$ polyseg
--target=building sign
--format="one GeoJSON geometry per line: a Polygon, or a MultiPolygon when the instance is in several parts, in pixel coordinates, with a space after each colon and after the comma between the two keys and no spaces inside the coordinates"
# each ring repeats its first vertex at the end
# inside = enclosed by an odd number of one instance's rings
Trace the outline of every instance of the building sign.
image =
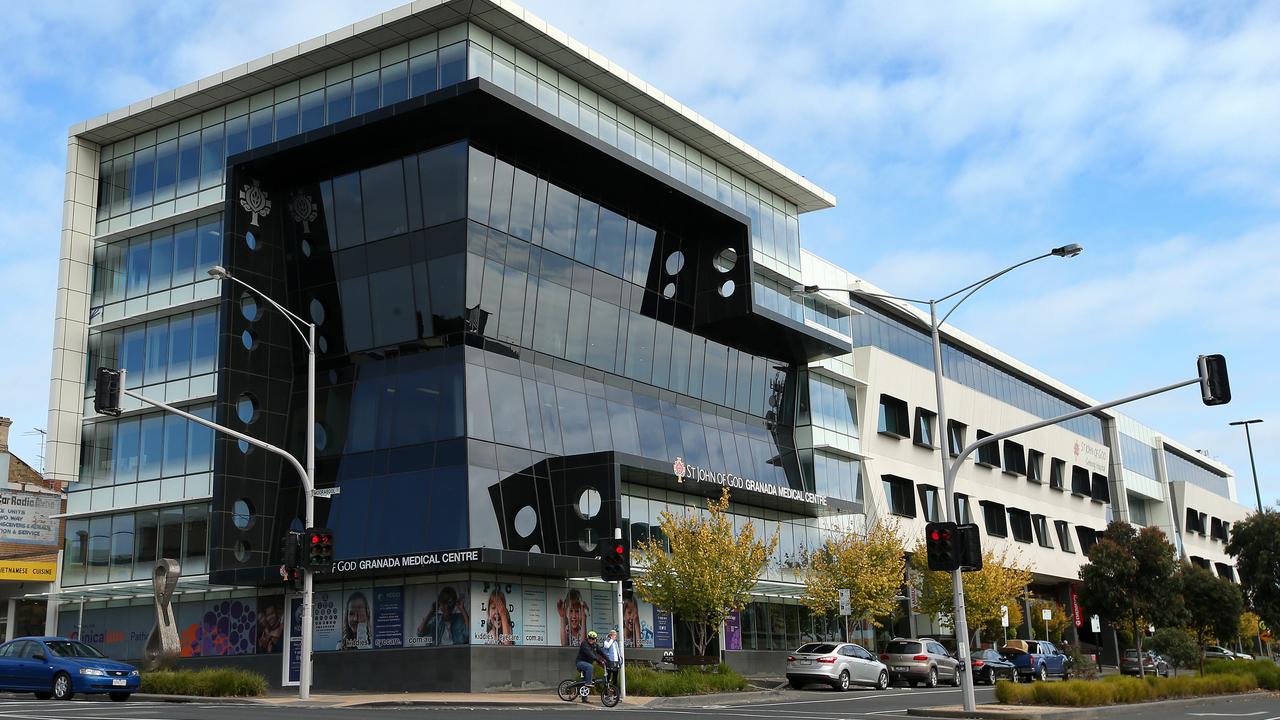
{"type": "Polygon", "coordinates": [[[1104,446],[1080,439],[1076,439],[1073,448],[1075,463],[1088,469],[1092,472],[1106,475],[1109,471],[1109,449],[1104,446]]]}
{"type": "Polygon", "coordinates": [[[1079,628],[1083,626],[1083,611],[1078,599],[1074,585],[1070,589],[1070,595],[1072,616],[1074,627],[1079,628]]]}
{"type": "Polygon", "coordinates": [[[432,569],[453,567],[481,561],[481,549],[457,550],[407,554],[337,561],[332,564],[331,574],[342,574],[374,570],[420,568],[432,569]]]}
{"type": "Polygon", "coordinates": [[[58,545],[61,540],[58,532],[57,521],[51,517],[60,513],[61,498],[57,495],[19,492],[7,490],[0,490],[0,542],[39,545],[58,545]]]}
{"type": "Polygon", "coordinates": [[[761,494],[822,506],[828,505],[828,497],[815,493],[748,479],[732,473],[716,471],[685,463],[681,457],[677,457],[673,463],[673,470],[678,482],[689,481],[714,484],[761,494]]]}
{"type": "Polygon", "coordinates": [[[33,562],[0,560],[0,580],[8,580],[46,582],[52,582],[56,579],[57,567],[56,562],[33,562]]]}

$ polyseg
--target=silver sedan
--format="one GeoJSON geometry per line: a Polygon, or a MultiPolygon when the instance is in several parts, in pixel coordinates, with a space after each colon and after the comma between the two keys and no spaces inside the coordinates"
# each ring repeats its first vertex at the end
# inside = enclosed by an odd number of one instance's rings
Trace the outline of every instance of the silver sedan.
{"type": "Polygon", "coordinates": [[[788,656],[786,677],[792,688],[799,689],[809,683],[821,683],[829,685],[838,690],[847,690],[852,685],[872,686],[881,691],[889,686],[888,668],[869,652],[857,644],[832,642],[828,643],[807,643],[788,656]]]}

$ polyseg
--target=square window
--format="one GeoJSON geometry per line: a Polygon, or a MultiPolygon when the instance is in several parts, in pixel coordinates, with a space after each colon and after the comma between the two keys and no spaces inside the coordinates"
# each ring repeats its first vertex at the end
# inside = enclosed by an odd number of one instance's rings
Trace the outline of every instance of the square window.
{"type": "Polygon", "coordinates": [[[995,537],[1008,537],[1008,526],[1005,508],[1002,504],[982,500],[981,504],[983,508],[984,520],[988,535],[995,537]]]}
{"type": "Polygon", "coordinates": [[[1089,471],[1083,467],[1072,465],[1071,491],[1073,495],[1085,497],[1089,497],[1091,493],[1091,481],[1089,471]]]}
{"type": "Polygon", "coordinates": [[[929,522],[938,522],[942,521],[941,512],[941,496],[938,488],[930,485],[920,484],[917,489],[925,519],[929,522]]]}
{"type": "Polygon", "coordinates": [[[969,524],[973,523],[973,519],[970,508],[968,495],[956,493],[954,496],[955,509],[954,518],[958,524],[969,524]]]}
{"type": "Polygon", "coordinates": [[[967,426],[963,423],[953,420],[948,420],[948,439],[949,451],[952,457],[957,457],[964,448],[966,443],[967,430],[967,426]]]}
{"type": "Polygon", "coordinates": [[[1108,476],[1098,473],[1093,473],[1091,476],[1090,497],[1094,500],[1105,503],[1110,503],[1108,476]]]}
{"type": "Polygon", "coordinates": [[[908,479],[890,475],[883,475],[882,479],[887,502],[891,513],[897,515],[914,518],[916,517],[915,501],[912,492],[912,482],[908,479]]]}
{"type": "Polygon", "coordinates": [[[917,408],[916,411],[913,441],[916,445],[931,448],[936,448],[934,431],[936,420],[936,414],[923,408],[917,408]]]}
{"type": "Polygon", "coordinates": [[[910,437],[910,432],[908,424],[908,406],[906,402],[888,395],[881,394],[880,399],[878,432],[902,438],[910,437]]]}
{"type": "MultiPolygon", "coordinates": [[[[980,446],[977,450],[977,463],[991,467],[997,468],[1001,466],[1000,455],[1000,451],[998,443],[993,442],[980,446]]],[[[978,430],[975,437],[980,441],[992,435],[993,434],[982,430],[978,430]]]]}
{"type": "Polygon", "coordinates": [[[1032,515],[1032,522],[1038,544],[1043,547],[1049,548],[1053,547],[1052,540],[1048,531],[1048,525],[1046,516],[1042,515],[1032,515]]]}
{"type": "Polygon", "coordinates": [[[1009,526],[1013,539],[1018,542],[1025,543],[1031,543],[1033,538],[1033,533],[1031,517],[1028,511],[1014,508],[1008,508],[1008,514],[1009,526]]]}
{"type": "Polygon", "coordinates": [[[1055,525],[1058,538],[1059,546],[1063,552],[1071,553],[1075,552],[1072,541],[1068,523],[1064,521],[1056,520],[1055,525]]]}
{"type": "Polygon", "coordinates": [[[1035,450],[1027,450],[1027,457],[1026,477],[1029,482],[1039,483],[1043,483],[1043,468],[1044,454],[1035,450]]]}
{"type": "Polygon", "coordinates": [[[1065,461],[1057,458],[1051,458],[1051,462],[1050,487],[1061,491],[1065,490],[1065,469],[1066,465],[1065,461]]]}
{"type": "Polygon", "coordinates": [[[1024,449],[1020,444],[1011,440],[1004,440],[1004,471],[1011,474],[1026,476],[1026,457],[1024,449]]]}

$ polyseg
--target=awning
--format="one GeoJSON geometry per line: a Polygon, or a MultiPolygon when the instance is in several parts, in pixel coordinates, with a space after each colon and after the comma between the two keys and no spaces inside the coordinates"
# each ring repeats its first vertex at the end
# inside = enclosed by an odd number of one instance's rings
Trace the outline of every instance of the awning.
{"type": "MultiPolygon", "coordinates": [[[[63,603],[72,603],[150,598],[154,597],[153,583],[149,580],[65,588],[45,592],[25,594],[25,598],[40,598],[54,600],[63,603]]],[[[211,584],[207,575],[196,576],[179,578],[173,595],[241,590],[259,590],[250,586],[243,587],[211,584]]]]}

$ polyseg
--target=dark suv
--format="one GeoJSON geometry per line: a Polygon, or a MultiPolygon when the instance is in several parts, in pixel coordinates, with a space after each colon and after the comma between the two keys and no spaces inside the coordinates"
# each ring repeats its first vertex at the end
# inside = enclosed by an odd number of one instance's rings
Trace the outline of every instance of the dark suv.
{"type": "Polygon", "coordinates": [[[888,667],[890,683],[904,679],[910,686],[915,687],[922,682],[928,687],[936,687],[941,680],[953,686],[958,686],[960,682],[959,670],[960,664],[939,642],[931,638],[916,638],[910,639],[896,638],[888,643],[879,659],[888,667]]]}

